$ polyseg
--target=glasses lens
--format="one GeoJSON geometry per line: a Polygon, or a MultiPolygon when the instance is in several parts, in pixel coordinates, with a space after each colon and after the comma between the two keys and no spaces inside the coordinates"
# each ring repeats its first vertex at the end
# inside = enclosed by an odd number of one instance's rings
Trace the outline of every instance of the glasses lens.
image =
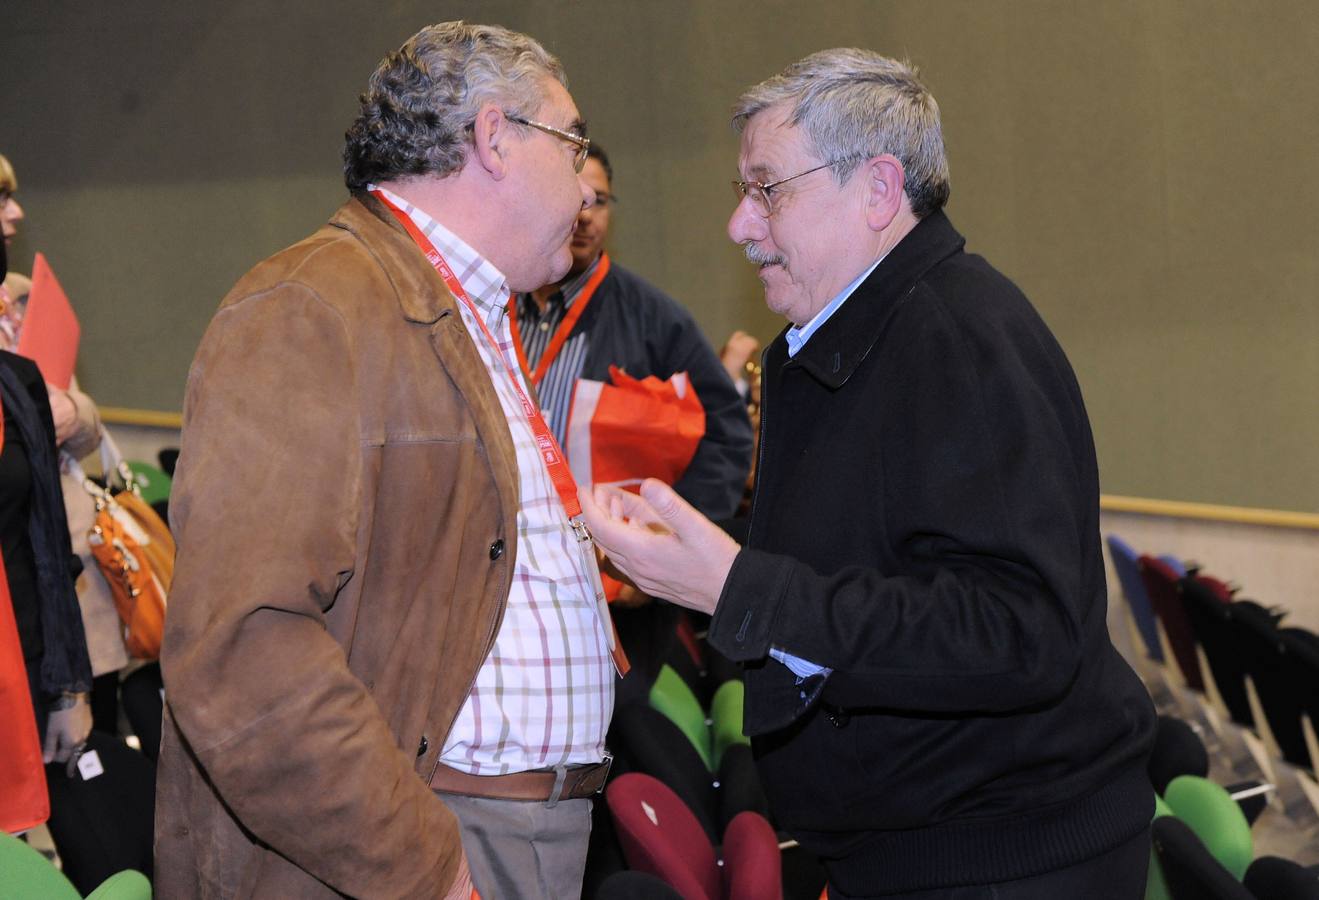
{"type": "Polygon", "coordinates": [[[764,217],[768,217],[771,213],[769,198],[765,191],[756,182],[746,182],[734,180],[732,186],[739,203],[745,198],[749,198],[755,210],[764,217]]]}
{"type": "Polygon", "coordinates": [[[584,168],[584,164],[587,158],[589,145],[579,147],[574,157],[574,169],[576,173],[580,174],[584,168]]]}

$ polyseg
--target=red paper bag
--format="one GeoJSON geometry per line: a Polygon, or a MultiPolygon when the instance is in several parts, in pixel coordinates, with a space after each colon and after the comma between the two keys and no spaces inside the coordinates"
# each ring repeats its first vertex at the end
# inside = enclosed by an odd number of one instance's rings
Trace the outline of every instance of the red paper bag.
{"type": "Polygon", "coordinates": [[[663,381],[651,375],[639,380],[631,377],[614,365],[609,370],[611,384],[580,379],[575,385],[564,449],[578,485],[604,484],[635,488],[646,478],[653,477],[672,485],[682,477],[705,433],[705,412],[685,372],[663,381]]]}
{"type": "MultiPolygon", "coordinates": [[[[564,450],[578,485],[609,484],[635,491],[645,478],[653,477],[672,485],[682,477],[705,433],[705,412],[685,372],[663,381],[652,375],[638,381],[612,365],[609,383],[579,379],[574,389],[564,450]]],[[[611,601],[617,597],[623,584],[601,572],[606,597],[611,601]]]]}

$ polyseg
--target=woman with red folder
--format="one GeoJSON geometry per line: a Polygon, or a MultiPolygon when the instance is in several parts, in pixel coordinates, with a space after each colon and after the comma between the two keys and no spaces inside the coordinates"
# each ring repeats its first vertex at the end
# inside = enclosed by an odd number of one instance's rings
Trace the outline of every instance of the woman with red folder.
{"type": "MultiPolygon", "coordinates": [[[[69,564],[72,552],[60,497],[53,422],[45,398],[45,387],[34,363],[0,350],[0,527],[0,715],[10,726],[0,745],[0,827],[17,832],[43,822],[49,812],[42,762],[66,761],[86,738],[92,723],[85,692],[90,688],[91,670],[69,564]]],[[[0,253],[0,266],[8,262],[0,253]]]]}

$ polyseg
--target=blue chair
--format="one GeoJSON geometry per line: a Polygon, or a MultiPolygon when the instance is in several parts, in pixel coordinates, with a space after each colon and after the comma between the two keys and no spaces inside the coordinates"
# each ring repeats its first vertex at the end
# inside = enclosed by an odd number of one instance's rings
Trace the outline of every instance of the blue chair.
{"type": "Polygon", "coordinates": [[[1188,573],[1187,565],[1179,558],[1170,554],[1160,554],[1157,558],[1166,564],[1170,568],[1180,577],[1186,577],[1188,573]]]}
{"type": "Polygon", "coordinates": [[[1107,539],[1111,558],[1125,599],[1149,657],[1163,663],[1163,655],[1159,640],[1154,610],[1139,571],[1139,554],[1116,534],[1110,534],[1107,539]]]}

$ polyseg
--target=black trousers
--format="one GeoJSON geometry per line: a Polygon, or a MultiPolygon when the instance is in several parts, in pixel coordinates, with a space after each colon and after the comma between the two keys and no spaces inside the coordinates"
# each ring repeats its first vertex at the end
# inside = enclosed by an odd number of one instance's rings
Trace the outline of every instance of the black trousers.
{"type": "Polygon", "coordinates": [[[829,900],[934,900],[1072,900],[1143,900],[1151,848],[1150,830],[1146,828],[1132,839],[1109,852],[1066,868],[1018,880],[991,884],[937,889],[903,894],[843,895],[830,885],[829,900]]]}

